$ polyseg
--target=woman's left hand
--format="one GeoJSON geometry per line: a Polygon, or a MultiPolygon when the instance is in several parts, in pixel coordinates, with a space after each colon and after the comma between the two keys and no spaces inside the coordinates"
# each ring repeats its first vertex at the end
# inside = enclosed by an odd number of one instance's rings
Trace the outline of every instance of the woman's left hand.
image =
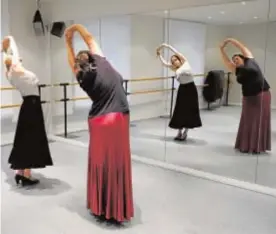
{"type": "Polygon", "coordinates": [[[7,37],[5,37],[2,41],[2,51],[7,52],[8,48],[10,47],[10,39],[7,37]]]}

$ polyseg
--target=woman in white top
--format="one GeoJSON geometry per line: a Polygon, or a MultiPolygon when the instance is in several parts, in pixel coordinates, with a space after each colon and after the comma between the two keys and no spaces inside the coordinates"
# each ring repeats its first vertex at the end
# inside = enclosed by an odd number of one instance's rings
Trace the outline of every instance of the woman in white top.
{"type": "Polygon", "coordinates": [[[23,99],[23,102],[21,106],[17,124],[13,146],[8,162],[11,164],[11,168],[16,171],[15,180],[17,184],[21,184],[23,186],[33,185],[39,183],[39,180],[32,178],[31,173],[31,169],[36,168],[43,168],[47,166],[53,165],[52,159],[50,153],[45,127],[38,87],[39,80],[34,73],[24,68],[22,64],[22,61],[19,57],[17,46],[12,36],[6,36],[2,42],[2,50],[4,57],[3,61],[4,61],[6,69],[6,76],[9,81],[20,93],[23,99]]]}
{"type": "Polygon", "coordinates": [[[188,61],[184,56],[171,46],[166,44],[163,44],[157,48],[157,54],[164,65],[169,68],[176,73],[176,78],[180,84],[178,89],[176,101],[174,110],[173,115],[169,124],[169,127],[173,129],[178,129],[178,133],[174,140],[183,141],[187,139],[188,130],[202,126],[200,115],[197,89],[195,85],[190,65],[188,61]],[[175,54],[170,57],[170,63],[166,62],[161,55],[161,51],[164,48],[168,48],[175,54]]]}

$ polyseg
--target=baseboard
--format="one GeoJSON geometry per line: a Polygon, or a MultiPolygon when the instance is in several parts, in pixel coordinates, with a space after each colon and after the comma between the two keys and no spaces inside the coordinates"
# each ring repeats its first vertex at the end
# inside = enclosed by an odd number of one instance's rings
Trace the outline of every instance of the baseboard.
{"type": "MultiPolygon", "coordinates": [[[[139,156],[135,155],[132,155],[132,160],[143,163],[149,165],[173,171],[178,172],[195,177],[208,180],[243,189],[271,196],[276,197],[276,189],[260,185],[247,182],[229,178],[209,173],[189,168],[167,163],[160,161],[139,156]]],[[[64,138],[51,135],[49,138],[54,141],[69,144],[80,147],[88,148],[88,143],[85,143],[74,140],[64,138]]]]}

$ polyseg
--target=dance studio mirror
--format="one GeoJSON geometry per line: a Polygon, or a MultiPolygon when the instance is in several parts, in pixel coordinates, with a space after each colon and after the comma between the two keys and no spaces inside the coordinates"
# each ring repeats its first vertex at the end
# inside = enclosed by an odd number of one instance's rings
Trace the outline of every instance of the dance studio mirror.
{"type": "MultiPolygon", "coordinates": [[[[132,154],[137,157],[152,158],[163,161],[165,160],[165,143],[164,139],[166,126],[164,119],[169,113],[167,106],[167,98],[171,90],[165,89],[164,84],[171,82],[171,78],[167,78],[167,73],[156,54],[157,47],[166,42],[165,33],[165,17],[144,14],[142,15],[135,15],[113,16],[96,19],[89,19],[67,22],[67,26],[72,23],[83,24],[96,39],[102,49],[104,54],[109,61],[125,79],[123,85],[127,94],[131,113],[130,118],[130,134],[132,154]]],[[[56,84],[67,82],[72,84],[66,86],[67,92],[67,98],[71,99],[66,103],[67,107],[66,114],[64,111],[64,102],[56,103],[53,120],[53,124],[57,135],[78,141],[87,144],[89,139],[87,120],[88,114],[91,107],[91,102],[76,82],[67,63],[66,53],[64,39],[57,38],[52,36],[51,43],[52,50],[56,54],[52,56],[52,75],[56,84]],[[60,69],[61,63],[63,64],[64,69],[60,69]]],[[[77,34],[74,38],[74,43],[75,51],[86,49],[86,45],[77,34]]],[[[55,100],[61,100],[64,96],[64,87],[56,87],[55,100]]],[[[162,12],[166,17],[166,12],[162,12]]]]}
{"type": "MultiPolygon", "coordinates": [[[[265,71],[266,43],[266,28],[268,23],[269,1],[258,0],[254,1],[230,3],[230,4],[204,6],[174,10],[169,11],[168,30],[168,43],[183,55],[184,63],[182,69],[176,71],[176,88],[173,103],[173,113],[171,118],[167,119],[166,144],[166,162],[197,170],[243,181],[256,182],[256,169],[259,150],[256,146],[261,142],[256,126],[259,126],[261,106],[256,107],[256,85],[249,83],[249,87],[244,82],[245,77],[251,70],[246,68],[246,63],[258,64],[261,70],[265,71]],[[178,129],[183,129],[180,133],[178,129]]],[[[257,96],[259,103],[262,96],[257,96]]],[[[261,86],[260,81],[257,90],[261,86]]]]}
{"type": "MultiPolygon", "coordinates": [[[[270,93],[267,92],[262,95],[261,123],[260,130],[260,140],[259,147],[264,147],[271,148],[271,152],[264,154],[258,155],[257,167],[256,174],[256,183],[267,186],[271,187],[276,188],[276,166],[275,149],[274,149],[276,141],[275,128],[275,110],[276,102],[274,86],[276,88],[275,75],[276,49],[276,3],[274,0],[270,0],[269,15],[268,23],[264,26],[266,31],[267,38],[266,39],[266,52],[265,56],[264,69],[264,74],[267,81],[270,87],[270,93]],[[271,143],[267,145],[263,145],[266,143],[271,143]]],[[[262,86],[266,87],[265,82],[262,86]]]]}

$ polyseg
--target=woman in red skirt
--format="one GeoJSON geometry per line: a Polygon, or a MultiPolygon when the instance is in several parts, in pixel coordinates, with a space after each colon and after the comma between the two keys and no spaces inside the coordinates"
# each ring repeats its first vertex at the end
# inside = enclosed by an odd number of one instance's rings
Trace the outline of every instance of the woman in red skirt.
{"type": "Polygon", "coordinates": [[[259,153],[269,151],[271,150],[271,100],[270,87],[265,78],[260,68],[248,48],[238,41],[230,38],[225,40],[221,46],[221,51],[224,62],[231,71],[235,72],[237,78],[237,82],[241,84],[243,97],[242,106],[242,111],[240,123],[235,146],[236,149],[244,153],[259,153]],[[225,52],[225,47],[230,43],[241,50],[241,54],[235,54],[230,61],[225,52]]]}
{"type": "Polygon", "coordinates": [[[131,155],[130,151],[129,130],[129,107],[123,84],[122,76],[117,72],[104,56],[100,48],[90,33],[81,25],[76,24],[69,27],[65,32],[69,63],[73,71],[76,76],[80,86],[87,94],[93,102],[89,115],[88,122],[90,134],[88,165],[87,196],[87,208],[97,217],[118,222],[129,221],[134,215],[132,188],[131,155]],[[81,36],[88,46],[89,50],[85,51],[81,51],[75,56],[72,43],[72,39],[75,32],[79,32],[81,36]]]}

